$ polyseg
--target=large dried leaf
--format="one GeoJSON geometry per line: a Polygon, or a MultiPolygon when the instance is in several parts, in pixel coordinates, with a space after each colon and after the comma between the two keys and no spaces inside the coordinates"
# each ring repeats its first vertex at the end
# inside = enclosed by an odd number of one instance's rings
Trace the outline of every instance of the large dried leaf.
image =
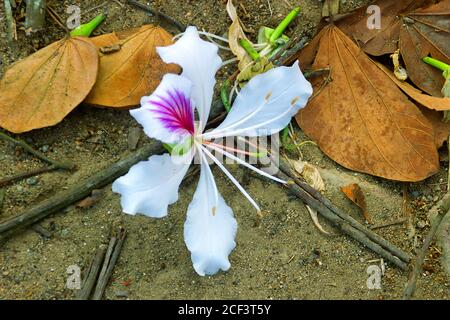
{"type": "Polygon", "coordinates": [[[412,86],[407,82],[398,80],[393,73],[380,63],[375,63],[399,88],[411,98],[422,105],[428,108],[440,111],[450,110],[450,98],[446,97],[436,97],[428,95],[423,93],[419,90],[412,86]]]}
{"type": "Polygon", "coordinates": [[[14,133],[20,133],[57,124],[71,111],[86,98],[96,80],[98,69],[98,56],[96,47],[87,39],[79,37],[69,37],[56,42],[42,49],[11,66],[6,72],[0,83],[0,126],[14,133]]]}
{"type": "Polygon", "coordinates": [[[433,128],[417,107],[395,86],[387,75],[374,64],[357,45],[335,26],[329,25],[319,33],[320,42],[313,68],[331,67],[333,81],[318,92],[322,81],[314,80],[315,94],[306,107],[300,111],[296,118],[300,126],[309,137],[316,141],[322,150],[330,157],[346,168],[390,179],[402,181],[419,181],[435,173],[439,168],[438,153],[435,145],[433,128]]]}
{"type": "Polygon", "coordinates": [[[362,48],[366,53],[377,56],[393,52],[399,48],[410,78],[420,89],[434,96],[442,97],[441,89],[445,81],[438,70],[422,62],[422,58],[427,55],[448,63],[450,54],[450,0],[443,0],[434,5],[432,0],[378,0],[372,4],[358,9],[349,16],[344,18],[337,23],[338,27],[348,35],[360,43],[362,48]],[[380,29],[368,29],[367,24],[370,19],[370,6],[380,7],[381,20],[380,29]]]}
{"type": "Polygon", "coordinates": [[[245,39],[251,43],[249,39],[247,38],[241,25],[241,22],[237,14],[237,10],[233,4],[232,0],[228,0],[226,7],[227,12],[232,22],[229,28],[228,32],[228,36],[229,46],[231,50],[238,60],[239,62],[239,69],[242,70],[252,62],[252,60],[245,50],[239,43],[239,39],[245,39]]]}
{"type": "Polygon", "coordinates": [[[138,29],[131,29],[123,32],[104,35],[97,37],[91,39],[99,48],[106,47],[118,46],[117,50],[100,55],[100,65],[98,79],[92,91],[87,98],[85,102],[90,104],[111,107],[127,107],[138,105],[142,96],[146,95],[153,91],[161,81],[163,74],[170,73],[176,73],[180,70],[178,66],[171,64],[166,64],[161,60],[156,51],[156,47],[165,46],[172,44],[171,35],[161,28],[149,25],[145,25],[138,29]]]}
{"type": "Polygon", "coordinates": [[[366,53],[377,56],[393,52],[397,49],[401,22],[400,21],[400,15],[411,11],[423,5],[429,1],[425,0],[378,0],[373,3],[357,9],[351,14],[337,22],[338,27],[350,37],[359,42],[362,48],[366,53]],[[374,11],[370,10],[369,6],[374,6],[380,8],[380,29],[375,28],[371,29],[368,28],[368,22],[371,23],[371,17],[375,14],[374,11]]]}
{"type": "Polygon", "coordinates": [[[421,61],[424,56],[430,56],[436,59],[449,63],[450,55],[450,1],[446,0],[423,9],[419,9],[406,15],[403,19],[400,31],[400,39],[399,46],[410,79],[422,90],[434,96],[438,97],[442,96],[441,90],[444,84],[444,79],[441,71],[421,61]]]}

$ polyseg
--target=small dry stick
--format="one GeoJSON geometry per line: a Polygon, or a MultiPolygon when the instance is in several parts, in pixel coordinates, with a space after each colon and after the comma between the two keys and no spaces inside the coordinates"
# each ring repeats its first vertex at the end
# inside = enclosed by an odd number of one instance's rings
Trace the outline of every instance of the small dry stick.
{"type": "MultiPolygon", "coordinates": [[[[308,195],[312,197],[321,203],[335,215],[343,220],[363,234],[375,244],[380,246],[402,261],[408,263],[411,259],[408,254],[372,231],[334,205],[329,199],[324,196],[318,191],[299,179],[293,172],[289,164],[282,159],[280,159],[278,165],[281,171],[287,175],[291,179],[308,195]]],[[[319,210],[319,213],[323,214],[319,210]]]]}
{"type": "Polygon", "coordinates": [[[145,160],[153,154],[163,153],[163,149],[161,144],[155,142],[141,148],[137,152],[122,160],[117,162],[105,169],[63,191],[27,209],[18,215],[9,219],[4,221],[0,221],[0,239],[7,236],[16,230],[30,225],[49,215],[62,209],[69,205],[86,197],[91,194],[92,190],[101,188],[126,173],[130,167],[140,161],[145,160]]]}
{"type": "MultiPolygon", "coordinates": [[[[302,201],[322,215],[326,219],[344,233],[356,240],[399,268],[403,270],[407,270],[407,264],[380,245],[371,240],[366,234],[352,226],[346,221],[337,215],[318,200],[295,183],[293,182],[286,185],[290,192],[302,200],[302,201]]],[[[289,177],[280,170],[276,175],[276,176],[284,180],[288,181],[289,177]]]]}
{"type": "Polygon", "coordinates": [[[4,198],[5,200],[6,190],[2,188],[1,188],[0,189],[0,213],[1,211],[3,206],[4,198]]]}
{"type": "Polygon", "coordinates": [[[99,277],[92,300],[101,300],[104,294],[105,289],[112,274],[114,268],[116,264],[126,237],[126,232],[124,228],[120,227],[118,230],[116,235],[111,238],[110,244],[107,251],[99,277]]]}
{"type": "Polygon", "coordinates": [[[43,237],[47,239],[48,239],[52,237],[52,233],[40,225],[38,224],[36,224],[32,226],[32,229],[37,233],[43,237]]]}
{"type": "Polygon", "coordinates": [[[12,14],[12,10],[10,0],[4,0],[5,13],[5,17],[7,28],[7,38],[10,45],[13,41],[15,37],[15,21],[12,14]]]}
{"type": "Polygon", "coordinates": [[[406,222],[406,220],[407,219],[404,218],[394,221],[381,224],[372,226],[370,227],[373,231],[373,229],[378,229],[387,227],[399,224],[402,224],[406,222]]]}
{"type": "Polygon", "coordinates": [[[407,183],[403,184],[402,193],[403,198],[402,205],[402,209],[403,215],[407,224],[407,234],[408,238],[413,238],[416,232],[415,229],[413,222],[413,213],[409,204],[408,187],[407,183]]]}
{"type": "Polygon", "coordinates": [[[62,22],[62,20],[56,11],[50,6],[48,6],[47,9],[47,11],[52,19],[61,27],[64,31],[69,32],[69,30],[67,26],[62,22]]]}
{"type": "Polygon", "coordinates": [[[144,11],[153,14],[162,18],[166,20],[175,26],[181,31],[183,32],[186,30],[186,26],[175,19],[165,14],[139,2],[134,0],[128,0],[127,2],[131,5],[144,11]]]}
{"type": "Polygon", "coordinates": [[[413,269],[411,272],[407,282],[405,288],[403,295],[403,299],[407,300],[411,299],[415,292],[417,280],[422,271],[423,267],[423,263],[429,246],[432,241],[435,234],[439,226],[446,214],[448,214],[450,205],[450,194],[447,194],[441,201],[438,205],[430,210],[438,210],[438,213],[434,220],[430,229],[424,241],[422,248],[417,253],[413,269]]]}
{"type": "Polygon", "coordinates": [[[26,13],[25,26],[27,34],[38,31],[43,29],[45,25],[46,1],[47,0],[35,0],[31,1],[27,1],[26,13]]]}
{"type": "Polygon", "coordinates": [[[57,169],[55,166],[51,165],[52,166],[44,167],[20,173],[4,178],[0,179],[0,187],[3,187],[16,181],[24,179],[33,176],[43,173],[51,171],[57,169]]]}
{"type": "Polygon", "coordinates": [[[98,275],[104,259],[106,249],[104,247],[100,247],[96,252],[91,261],[84,278],[81,289],[76,295],[76,300],[88,300],[94,287],[97,280],[98,275]]]}
{"type": "Polygon", "coordinates": [[[0,139],[10,142],[17,145],[21,147],[25,150],[34,155],[43,161],[44,161],[52,165],[58,169],[60,169],[71,170],[75,168],[75,164],[68,162],[61,162],[51,159],[47,157],[42,153],[36,150],[29,145],[25,142],[21,140],[13,138],[0,131],[0,139]]]}

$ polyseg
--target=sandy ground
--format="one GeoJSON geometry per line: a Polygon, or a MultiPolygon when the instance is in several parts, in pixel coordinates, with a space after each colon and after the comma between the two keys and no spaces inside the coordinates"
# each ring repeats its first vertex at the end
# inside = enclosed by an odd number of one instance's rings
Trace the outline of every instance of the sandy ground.
{"type": "MultiPolygon", "coordinates": [[[[323,226],[332,236],[322,235],[314,225],[304,205],[277,185],[262,179],[235,165],[229,165],[230,169],[263,209],[264,217],[259,222],[253,208],[217,168],[213,168],[220,192],[233,209],[238,223],[237,246],[230,257],[231,269],[211,277],[200,277],[193,270],[189,254],[183,240],[183,226],[186,210],[195,190],[197,178],[182,184],[179,201],[171,206],[168,217],[160,220],[139,216],[129,216],[122,213],[118,195],[112,193],[109,185],[104,188],[105,194],[94,207],[81,209],[71,206],[41,221],[40,225],[53,233],[52,238],[46,239],[32,230],[26,230],[15,235],[0,246],[0,299],[73,299],[75,292],[66,288],[67,268],[74,264],[86,269],[95,249],[108,242],[111,227],[121,225],[127,229],[128,236],[106,292],[106,299],[396,299],[400,298],[408,274],[387,264],[379,291],[367,288],[367,267],[381,264],[377,256],[348,237],[340,234],[321,219],[323,226]]],[[[80,168],[75,172],[51,172],[9,186],[0,220],[16,215],[24,209],[91,175],[128,154],[127,138],[130,128],[139,126],[126,110],[111,110],[80,106],[56,126],[19,135],[51,158],[72,160],[80,168]]],[[[305,160],[319,167],[327,188],[325,194],[338,206],[363,222],[360,212],[339,190],[341,186],[355,182],[363,188],[374,225],[403,218],[402,203],[402,184],[348,171],[327,158],[315,145],[305,144],[301,149],[305,160]]],[[[446,191],[447,161],[439,173],[423,182],[407,185],[416,234],[409,238],[406,226],[401,224],[376,230],[379,234],[411,254],[420,246],[429,226],[427,211],[446,191]]],[[[301,6],[302,10],[296,24],[292,29],[311,37],[320,18],[321,2],[315,0],[281,1],[261,1],[242,1],[238,9],[244,23],[255,33],[261,25],[274,26],[289,10],[288,3],[301,6]]],[[[193,24],[210,32],[222,35],[226,33],[229,22],[225,9],[225,1],[150,1],[151,5],[187,24],[193,24]]],[[[16,47],[10,49],[6,44],[4,24],[0,24],[0,76],[9,64],[62,37],[64,33],[51,19],[46,33],[27,38],[21,30],[16,47]]],[[[105,5],[81,17],[85,22],[107,7],[109,18],[94,34],[100,34],[157,21],[119,1],[106,1],[105,5]]],[[[423,299],[449,299],[449,282],[439,264],[440,249],[433,243],[426,263],[427,267],[419,281],[416,297],[423,299]]],[[[44,164],[14,145],[0,141],[0,177],[40,167],[44,164]]],[[[99,1],[49,1],[64,20],[67,16],[65,9],[67,5],[76,4],[86,11],[105,2],[99,1]]],[[[343,1],[342,13],[369,1],[343,1]]],[[[297,128],[299,141],[309,140],[297,128]]],[[[139,146],[149,142],[142,132],[139,146]]],[[[287,155],[294,160],[300,156],[291,150],[287,155]]],[[[230,67],[219,74],[219,81],[230,71],[230,67]]],[[[172,34],[177,32],[171,27],[163,24],[172,34]]]]}

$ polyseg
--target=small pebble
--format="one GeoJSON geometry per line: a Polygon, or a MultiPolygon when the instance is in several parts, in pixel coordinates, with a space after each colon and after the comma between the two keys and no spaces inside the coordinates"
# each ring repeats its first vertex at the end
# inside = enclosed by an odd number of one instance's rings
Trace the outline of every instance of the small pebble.
{"type": "Polygon", "coordinates": [[[49,146],[47,145],[45,145],[41,147],[40,150],[45,153],[48,152],[49,148],[49,146]]]}
{"type": "Polygon", "coordinates": [[[130,294],[126,291],[119,290],[115,292],[116,297],[118,297],[127,298],[129,295],[130,294]]]}
{"type": "Polygon", "coordinates": [[[35,185],[39,182],[38,181],[35,177],[31,177],[27,179],[26,178],[26,183],[31,186],[35,185]]]}
{"type": "Polygon", "coordinates": [[[418,198],[420,194],[418,191],[413,191],[412,190],[411,195],[413,198],[418,198]]]}

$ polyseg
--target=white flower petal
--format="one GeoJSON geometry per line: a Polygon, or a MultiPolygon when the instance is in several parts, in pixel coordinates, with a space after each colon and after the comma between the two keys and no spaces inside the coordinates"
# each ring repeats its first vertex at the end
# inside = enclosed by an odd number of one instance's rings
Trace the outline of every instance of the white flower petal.
{"type": "Polygon", "coordinates": [[[200,275],[212,275],[216,273],[220,270],[227,271],[230,267],[230,263],[228,257],[231,252],[236,246],[235,239],[237,228],[237,223],[233,215],[232,209],[227,205],[222,197],[218,192],[216,186],[210,167],[202,154],[201,167],[201,173],[199,182],[192,201],[188,208],[187,217],[184,228],[184,238],[187,246],[191,253],[191,257],[195,271],[200,275]],[[215,193],[219,195],[216,203],[215,193]]]}
{"type": "Polygon", "coordinates": [[[287,126],[293,116],[297,113],[299,109],[305,106],[312,93],[312,88],[310,83],[306,80],[301,71],[297,61],[292,67],[277,67],[257,76],[253,77],[245,87],[239,93],[234,103],[230,112],[219,127],[202,135],[204,139],[210,139],[231,136],[251,136],[270,135],[280,131],[287,126]]]}
{"type": "Polygon", "coordinates": [[[185,77],[173,74],[166,74],[159,85],[150,96],[145,96],[141,98],[141,107],[136,109],[130,110],[130,114],[143,126],[145,132],[149,137],[157,139],[166,143],[179,143],[192,134],[192,130],[194,126],[194,116],[193,103],[190,98],[192,86],[192,82],[185,77]],[[172,110],[179,108],[180,111],[174,115],[180,114],[179,119],[174,119],[170,114],[163,117],[160,113],[165,111],[164,108],[172,110]],[[179,99],[173,99],[170,94],[178,93],[185,103],[180,103],[179,99]],[[176,122],[174,127],[174,121],[176,122]]]}
{"type": "Polygon", "coordinates": [[[124,212],[133,215],[138,213],[157,218],[163,217],[167,215],[168,205],[178,201],[178,189],[189,167],[192,160],[192,154],[186,154],[180,157],[164,154],[151,156],[148,161],[142,161],[131,167],[127,174],[117,179],[112,185],[112,191],[121,194],[121,205],[124,212]]]}
{"type": "Polygon", "coordinates": [[[220,66],[222,61],[218,54],[218,48],[215,44],[202,40],[199,36],[196,28],[191,26],[186,29],[183,36],[174,44],[166,47],[158,47],[157,51],[162,59],[167,63],[175,63],[181,66],[183,70],[182,75],[186,77],[192,81],[193,85],[192,97],[195,102],[195,106],[198,110],[200,123],[199,130],[203,131],[209,116],[215,82],[215,75],[220,66]]]}

